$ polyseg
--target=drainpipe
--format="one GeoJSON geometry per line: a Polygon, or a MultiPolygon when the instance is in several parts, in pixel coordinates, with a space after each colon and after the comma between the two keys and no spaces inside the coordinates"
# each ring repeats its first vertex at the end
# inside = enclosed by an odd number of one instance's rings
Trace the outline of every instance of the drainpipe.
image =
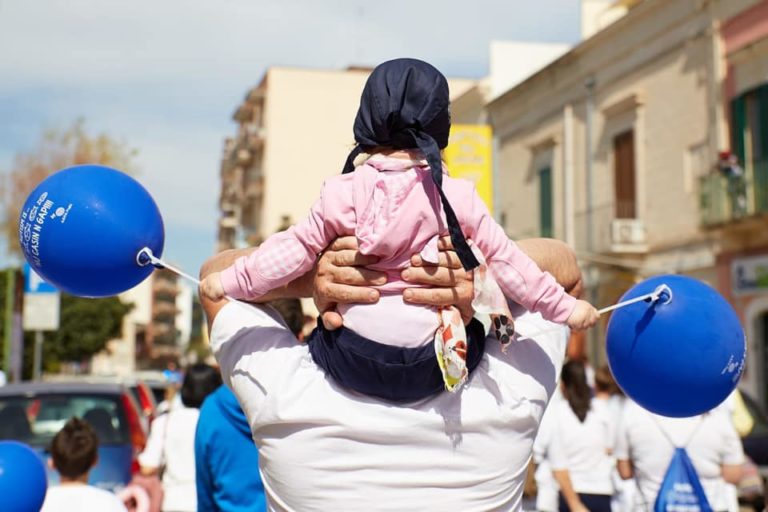
{"type": "Polygon", "coordinates": [[[592,140],[594,101],[594,91],[596,83],[594,77],[589,77],[585,82],[585,86],[587,90],[586,102],[585,131],[585,160],[586,212],[586,250],[590,255],[594,249],[593,216],[593,157],[592,140]]]}
{"type": "MultiPolygon", "coordinates": [[[[586,107],[585,120],[585,158],[586,216],[586,253],[590,256],[594,254],[594,219],[593,212],[594,208],[593,187],[593,133],[594,95],[596,80],[591,76],[586,79],[584,84],[587,91],[585,106],[586,107]]],[[[590,262],[587,266],[587,300],[594,306],[597,302],[597,295],[598,269],[590,262]]],[[[599,344],[597,328],[589,331],[588,343],[591,363],[595,366],[599,365],[601,351],[599,344]]]]}
{"type": "Polygon", "coordinates": [[[567,104],[564,108],[563,113],[563,201],[564,227],[564,237],[565,241],[571,248],[575,248],[574,213],[574,208],[573,191],[574,187],[573,126],[573,109],[571,104],[567,104]]]}

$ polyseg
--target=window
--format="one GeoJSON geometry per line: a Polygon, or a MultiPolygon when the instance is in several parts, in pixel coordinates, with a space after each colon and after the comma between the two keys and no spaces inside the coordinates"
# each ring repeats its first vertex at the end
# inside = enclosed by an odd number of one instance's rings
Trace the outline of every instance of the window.
{"type": "Polygon", "coordinates": [[[552,188],[552,177],[551,166],[542,167],[538,172],[539,180],[539,214],[540,236],[545,237],[553,237],[552,188]]]}
{"type": "Polygon", "coordinates": [[[732,150],[738,157],[747,174],[748,180],[752,181],[752,193],[756,210],[762,212],[768,211],[768,121],[768,83],[755,89],[748,91],[732,100],[731,105],[732,150]]]}
{"type": "Polygon", "coordinates": [[[629,219],[636,218],[635,158],[634,137],[634,130],[629,130],[614,137],[613,141],[614,157],[614,163],[615,203],[616,207],[615,212],[615,217],[621,219],[629,219]]]}

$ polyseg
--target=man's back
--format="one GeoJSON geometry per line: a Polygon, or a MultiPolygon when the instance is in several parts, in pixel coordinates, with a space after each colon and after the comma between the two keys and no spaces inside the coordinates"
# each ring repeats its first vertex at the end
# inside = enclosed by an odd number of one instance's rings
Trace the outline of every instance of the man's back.
{"type": "Polygon", "coordinates": [[[224,378],[239,395],[259,446],[264,484],[274,510],[308,511],[319,510],[437,510],[446,506],[471,510],[518,510],[521,505],[522,488],[538,423],[555,386],[565,349],[566,329],[543,321],[539,315],[525,314],[517,322],[519,337],[504,354],[497,343],[487,342],[486,356],[459,394],[443,393],[419,402],[396,405],[343,390],[317,368],[307,350],[283,327],[273,311],[254,308],[252,313],[230,304],[217,313],[211,334],[211,345],[218,358],[224,378]]]}

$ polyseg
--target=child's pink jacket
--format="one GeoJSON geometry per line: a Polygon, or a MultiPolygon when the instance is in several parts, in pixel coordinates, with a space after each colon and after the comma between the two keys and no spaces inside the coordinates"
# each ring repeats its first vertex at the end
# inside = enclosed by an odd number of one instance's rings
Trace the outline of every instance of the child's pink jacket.
{"type": "MultiPolygon", "coordinates": [[[[362,253],[380,256],[380,261],[368,268],[384,271],[388,274],[388,283],[377,288],[384,292],[398,292],[415,285],[402,281],[400,271],[409,266],[411,256],[435,245],[437,235],[448,235],[438,193],[426,162],[375,155],[351,173],[332,177],[325,182],[319,199],[312,207],[308,218],[285,231],[272,235],[249,256],[241,258],[220,274],[225,293],[235,298],[255,298],[286,284],[310,270],[321,252],[335,239],[341,236],[356,235],[362,253]],[[441,211],[439,220],[434,211],[441,211]]],[[[507,298],[551,321],[564,324],[574,308],[576,299],[568,295],[549,273],[544,272],[508,238],[503,230],[493,219],[471,182],[452,178],[444,174],[442,188],[454,209],[464,233],[483,253],[491,271],[507,298]]]]}

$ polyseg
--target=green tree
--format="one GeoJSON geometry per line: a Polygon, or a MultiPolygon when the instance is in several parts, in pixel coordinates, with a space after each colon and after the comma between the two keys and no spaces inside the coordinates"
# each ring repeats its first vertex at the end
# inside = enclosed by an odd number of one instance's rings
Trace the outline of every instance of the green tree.
{"type": "Polygon", "coordinates": [[[93,135],[87,132],[84,119],[78,119],[70,126],[64,129],[49,129],[44,131],[35,147],[29,151],[17,153],[12,167],[0,182],[0,199],[2,199],[2,231],[7,240],[9,252],[20,254],[18,238],[18,219],[21,207],[31,191],[50,174],[68,166],[83,164],[102,164],[117,168],[130,174],[137,172],[134,161],[138,151],[130,147],[123,141],[119,141],[104,133],[93,135]]]}

